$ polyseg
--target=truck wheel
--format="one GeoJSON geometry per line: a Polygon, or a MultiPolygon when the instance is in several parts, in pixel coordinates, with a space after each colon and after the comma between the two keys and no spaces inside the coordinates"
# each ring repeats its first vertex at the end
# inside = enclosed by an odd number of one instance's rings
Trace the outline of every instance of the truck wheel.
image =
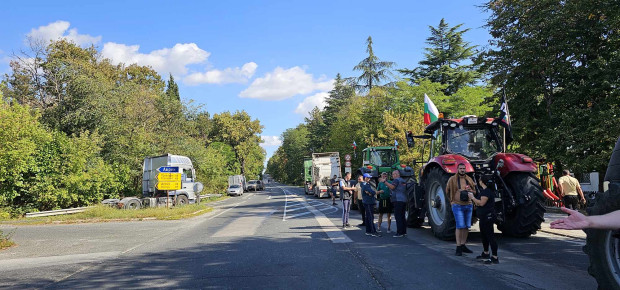
{"type": "Polygon", "coordinates": [[[131,199],[124,204],[124,209],[140,209],[141,207],[141,202],[137,199],[131,199]]]}
{"type": "MultiPolygon", "coordinates": [[[[588,271],[598,282],[598,289],[620,289],[620,238],[617,231],[592,229],[586,229],[587,239],[583,251],[589,256],[590,264],[588,271]]],[[[597,196],[597,200],[594,206],[587,209],[589,215],[602,215],[620,209],[620,185],[610,184],[609,190],[597,196]]]]}
{"type": "Polygon", "coordinates": [[[446,189],[447,182],[450,177],[450,175],[438,168],[432,168],[429,173],[425,184],[427,213],[428,221],[435,236],[440,239],[445,240],[451,240],[455,238],[455,233],[456,225],[454,217],[451,210],[450,199],[447,194],[446,189]]]}
{"type": "Polygon", "coordinates": [[[507,216],[505,222],[497,226],[502,233],[510,236],[524,238],[536,233],[544,219],[545,209],[543,203],[543,197],[542,190],[537,179],[531,173],[512,173],[506,178],[506,182],[515,196],[517,203],[517,207],[515,213],[511,216],[507,216]],[[529,196],[529,199],[524,197],[529,196]]]}
{"type": "Polygon", "coordinates": [[[187,196],[183,195],[179,195],[176,197],[176,201],[175,206],[183,206],[189,204],[189,201],[187,196]]]}

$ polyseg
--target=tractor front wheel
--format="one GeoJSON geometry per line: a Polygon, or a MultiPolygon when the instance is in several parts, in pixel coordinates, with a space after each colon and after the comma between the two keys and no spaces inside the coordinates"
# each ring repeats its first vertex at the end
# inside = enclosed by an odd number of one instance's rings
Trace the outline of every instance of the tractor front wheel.
{"type": "Polygon", "coordinates": [[[517,203],[517,207],[513,215],[507,216],[503,223],[498,225],[499,230],[504,234],[515,237],[525,238],[535,233],[541,228],[541,224],[544,220],[545,209],[543,203],[543,198],[542,189],[537,179],[531,173],[513,173],[506,178],[506,182],[513,194],[517,203]]]}
{"type": "Polygon", "coordinates": [[[426,200],[428,222],[435,236],[440,239],[445,240],[451,240],[455,238],[456,223],[451,208],[450,199],[446,191],[447,182],[450,177],[451,176],[439,168],[434,168],[430,170],[425,182],[426,200]]]}

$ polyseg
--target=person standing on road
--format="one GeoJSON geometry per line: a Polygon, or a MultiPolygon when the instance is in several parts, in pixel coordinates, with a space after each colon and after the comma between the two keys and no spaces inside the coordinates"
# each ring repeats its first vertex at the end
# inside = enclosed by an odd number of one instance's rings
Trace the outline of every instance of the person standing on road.
{"type": "Polygon", "coordinates": [[[378,219],[377,232],[381,232],[382,219],[384,212],[387,216],[387,233],[391,233],[391,215],[393,211],[393,205],[390,199],[391,192],[387,185],[384,183],[387,179],[387,173],[383,172],[380,177],[379,182],[377,186],[377,192],[379,195],[379,214],[378,219]]]}
{"type": "Polygon", "coordinates": [[[363,173],[364,181],[362,184],[362,189],[364,208],[365,206],[366,218],[365,222],[366,224],[366,235],[372,235],[370,236],[380,237],[376,230],[374,222],[374,206],[376,203],[376,192],[372,188],[369,182],[371,178],[371,175],[367,173],[363,173]]]}
{"type": "Polygon", "coordinates": [[[391,183],[384,180],[383,182],[391,191],[391,199],[393,203],[394,214],[396,221],[397,229],[397,233],[392,237],[403,237],[407,235],[406,230],[407,230],[406,223],[405,213],[407,198],[405,191],[406,182],[400,177],[400,173],[397,169],[392,172],[392,177],[393,179],[391,183]]]}
{"type": "Polygon", "coordinates": [[[575,178],[570,176],[570,170],[563,170],[563,176],[559,178],[558,183],[560,194],[563,199],[565,207],[574,210],[578,210],[578,205],[580,201],[585,204],[585,198],[582,190],[580,186],[579,181],[575,178]]]}
{"type": "Polygon", "coordinates": [[[335,200],[337,194],[338,186],[339,188],[339,183],[337,177],[337,175],[334,175],[332,179],[330,180],[331,188],[330,193],[332,200],[332,205],[336,205],[335,200]]]}
{"type": "Polygon", "coordinates": [[[493,186],[494,180],[494,176],[491,175],[485,176],[479,179],[479,184],[482,189],[477,196],[470,192],[468,193],[470,199],[476,206],[476,213],[480,223],[479,226],[482,237],[483,251],[480,255],[475,258],[479,259],[483,259],[485,264],[498,264],[499,260],[497,255],[498,247],[494,234],[494,224],[496,220],[495,203],[495,195],[493,190],[486,186],[493,186]],[[492,255],[489,254],[489,246],[491,247],[492,255]]]}
{"type": "Polygon", "coordinates": [[[349,220],[349,216],[351,204],[352,194],[353,190],[356,188],[351,186],[351,173],[347,172],[345,175],[344,179],[340,181],[339,185],[340,189],[340,198],[342,202],[343,208],[343,228],[350,227],[349,220]]]}
{"type": "Polygon", "coordinates": [[[469,192],[476,193],[474,181],[466,174],[466,167],[464,163],[460,163],[457,168],[458,169],[458,173],[450,177],[446,186],[446,191],[449,197],[450,197],[451,207],[456,223],[455,237],[456,235],[456,256],[462,256],[462,253],[474,253],[466,247],[466,243],[469,229],[471,226],[471,221],[473,206],[468,194],[469,192]]]}
{"type": "Polygon", "coordinates": [[[361,186],[364,181],[363,175],[359,175],[357,179],[357,183],[355,187],[355,198],[358,206],[358,210],[359,210],[362,216],[362,223],[357,226],[361,227],[366,225],[365,220],[366,222],[365,213],[365,208],[363,202],[363,195],[361,186]]]}

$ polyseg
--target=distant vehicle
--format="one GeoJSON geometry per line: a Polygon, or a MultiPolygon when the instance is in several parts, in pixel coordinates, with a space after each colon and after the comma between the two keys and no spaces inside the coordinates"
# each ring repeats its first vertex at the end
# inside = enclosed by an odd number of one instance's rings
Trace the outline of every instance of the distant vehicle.
{"type": "Polygon", "coordinates": [[[240,185],[236,184],[232,184],[234,185],[230,185],[227,190],[228,195],[233,196],[238,196],[243,195],[243,189],[240,185]]]}
{"type": "Polygon", "coordinates": [[[312,158],[310,157],[304,157],[304,170],[303,174],[304,178],[304,182],[305,194],[310,194],[312,191],[312,158]]]}
{"type": "Polygon", "coordinates": [[[240,185],[243,190],[245,191],[249,190],[247,188],[247,183],[244,175],[234,175],[228,177],[228,185],[240,185]]]}
{"type": "Polygon", "coordinates": [[[257,182],[257,186],[258,190],[263,191],[264,189],[264,185],[263,181],[259,180],[257,182]]]}
{"type": "Polygon", "coordinates": [[[143,177],[142,181],[143,193],[142,191],[143,198],[133,197],[126,197],[122,199],[106,199],[101,203],[127,209],[138,209],[144,207],[152,207],[165,206],[169,204],[177,206],[200,202],[200,197],[199,193],[202,191],[203,187],[202,183],[196,181],[195,171],[191,159],[185,156],[168,154],[159,156],[145,158],[143,164],[143,177]],[[159,167],[176,167],[181,175],[181,189],[167,191],[157,189],[159,167]]]}
{"type": "Polygon", "coordinates": [[[263,190],[263,188],[262,183],[258,180],[250,180],[247,184],[247,189],[248,191],[252,190],[256,191],[259,190],[263,190]]]}
{"type": "Polygon", "coordinates": [[[341,178],[341,170],[339,152],[329,152],[327,153],[312,153],[312,179],[311,183],[313,194],[319,198],[329,196],[329,190],[331,186],[330,179],[335,175],[339,178],[341,178]]]}

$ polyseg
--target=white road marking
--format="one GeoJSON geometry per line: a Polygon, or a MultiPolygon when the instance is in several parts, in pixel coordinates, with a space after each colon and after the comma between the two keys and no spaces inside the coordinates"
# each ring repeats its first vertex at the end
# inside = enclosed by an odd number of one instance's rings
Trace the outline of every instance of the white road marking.
{"type": "MultiPolygon", "coordinates": [[[[289,218],[293,218],[297,216],[305,215],[310,213],[314,214],[315,218],[319,224],[322,229],[333,243],[349,243],[353,242],[342,230],[333,224],[333,222],[322,213],[321,210],[318,210],[303,199],[298,196],[295,197],[296,201],[301,202],[306,208],[308,212],[297,214],[299,215],[289,216],[289,218]]],[[[289,194],[286,188],[280,187],[284,193],[286,197],[284,214],[283,215],[283,221],[287,220],[286,219],[286,211],[288,204],[288,196],[293,194],[289,194]]],[[[330,208],[334,208],[330,206],[330,208]]]]}
{"type": "Polygon", "coordinates": [[[3,260],[0,261],[0,271],[16,270],[50,266],[64,265],[96,261],[118,257],[122,253],[116,251],[114,252],[103,252],[83,254],[74,254],[58,256],[37,257],[31,258],[22,258],[3,260]]]}
{"type": "Polygon", "coordinates": [[[270,194],[267,198],[268,200],[271,199],[271,195],[270,194]]]}
{"type": "Polygon", "coordinates": [[[228,224],[216,232],[212,237],[218,238],[223,237],[234,237],[253,236],[262,224],[266,218],[275,212],[276,210],[258,210],[247,213],[251,215],[238,218],[228,224]]]}

